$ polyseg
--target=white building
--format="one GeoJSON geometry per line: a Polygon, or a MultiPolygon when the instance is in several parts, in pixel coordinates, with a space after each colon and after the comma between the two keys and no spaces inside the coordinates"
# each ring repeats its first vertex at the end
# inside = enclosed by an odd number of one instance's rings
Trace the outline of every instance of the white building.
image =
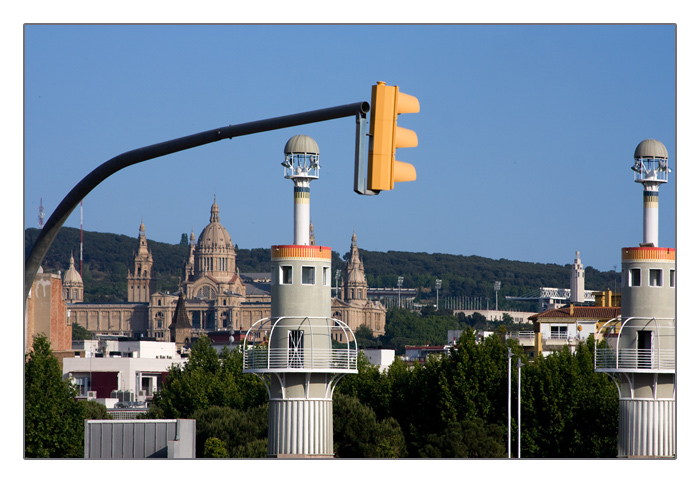
{"type": "Polygon", "coordinates": [[[64,378],[70,377],[79,388],[79,398],[95,399],[111,409],[117,401],[148,401],[162,384],[164,379],[171,367],[181,365],[188,359],[183,359],[177,354],[175,343],[171,342],[146,341],[129,339],[122,337],[103,337],[97,340],[73,341],[73,347],[76,357],[63,359],[63,372],[64,378]]]}
{"type": "Polygon", "coordinates": [[[395,349],[362,349],[362,352],[366,355],[368,359],[371,364],[379,367],[380,373],[385,372],[394,361],[395,357],[395,349]]]}

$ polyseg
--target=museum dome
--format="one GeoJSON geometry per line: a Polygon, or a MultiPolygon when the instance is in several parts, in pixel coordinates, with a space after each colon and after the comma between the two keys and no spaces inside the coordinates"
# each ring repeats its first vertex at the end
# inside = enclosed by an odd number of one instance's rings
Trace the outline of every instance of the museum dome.
{"type": "Polygon", "coordinates": [[[203,230],[198,238],[197,247],[199,249],[224,249],[233,248],[232,240],[226,229],[220,224],[219,215],[219,208],[215,198],[214,202],[211,208],[210,222],[203,230]]]}
{"type": "Polygon", "coordinates": [[[83,284],[82,278],[80,274],[75,268],[73,255],[71,253],[70,261],[70,265],[68,269],[63,276],[63,284],[66,285],[79,284],[83,284]]]}

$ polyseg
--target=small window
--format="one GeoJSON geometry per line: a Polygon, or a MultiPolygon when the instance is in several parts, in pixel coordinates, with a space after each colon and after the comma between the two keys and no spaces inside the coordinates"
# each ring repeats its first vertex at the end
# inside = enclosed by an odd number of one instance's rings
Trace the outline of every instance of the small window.
{"type": "Polygon", "coordinates": [[[641,269],[639,268],[632,268],[629,272],[629,286],[641,286],[641,269]]]}
{"type": "Polygon", "coordinates": [[[670,287],[675,287],[675,269],[671,269],[670,272],[670,278],[669,283],[670,287]]]}
{"type": "Polygon", "coordinates": [[[292,284],[292,266],[281,266],[280,269],[281,276],[280,277],[280,283],[283,284],[292,284]]]}
{"type": "Polygon", "coordinates": [[[661,269],[650,269],[649,272],[649,286],[652,286],[659,287],[663,286],[662,271],[661,269]]]}
{"type": "Polygon", "coordinates": [[[315,267],[302,267],[302,284],[309,285],[314,285],[315,283],[315,267]]]}
{"type": "Polygon", "coordinates": [[[323,267],[322,278],[323,276],[323,285],[325,286],[329,286],[330,284],[330,267],[323,267]]]}

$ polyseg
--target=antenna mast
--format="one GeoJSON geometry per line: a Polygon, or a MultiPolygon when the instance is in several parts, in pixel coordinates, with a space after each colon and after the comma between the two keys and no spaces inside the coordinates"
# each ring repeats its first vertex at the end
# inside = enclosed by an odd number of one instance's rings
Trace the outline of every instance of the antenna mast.
{"type": "Polygon", "coordinates": [[[43,228],[44,224],[44,215],[45,215],[44,211],[43,202],[43,198],[40,198],[39,214],[38,216],[39,224],[39,228],[43,228]]]}
{"type": "Polygon", "coordinates": [[[83,273],[83,203],[81,199],[80,206],[80,241],[80,273],[82,279],[83,273]]]}

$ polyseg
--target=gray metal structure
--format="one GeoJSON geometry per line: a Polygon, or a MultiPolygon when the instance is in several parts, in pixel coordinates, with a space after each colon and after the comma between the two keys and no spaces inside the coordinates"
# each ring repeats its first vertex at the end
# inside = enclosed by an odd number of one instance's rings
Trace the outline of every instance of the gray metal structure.
{"type": "MultiPolygon", "coordinates": [[[[622,264],[621,315],[601,326],[596,338],[604,336],[608,347],[595,349],[595,371],[610,374],[619,386],[619,405],[618,457],[674,457],[676,453],[676,359],[675,295],[676,285],[675,249],[658,247],[658,218],[652,216],[651,223],[647,222],[649,194],[645,184],[645,219],[644,242],[638,247],[622,248],[622,264]]],[[[636,167],[649,165],[644,158],[640,161],[639,157],[663,155],[667,158],[666,149],[659,141],[647,140],[640,143],[635,152],[636,167]]],[[[664,174],[669,171],[665,162],[664,174]]],[[[656,191],[654,204],[658,195],[656,191]]]]}
{"type": "Polygon", "coordinates": [[[85,420],[84,458],[89,459],[130,459],[163,458],[190,459],[195,458],[196,446],[196,420],[174,419],[172,420],[85,420]]]}
{"type": "Polygon", "coordinates": [[[285,177],[293,180],[295,185],[294,208],[294,244],[271,246],[271,317],[257,322],[249,329],[243,344],[244,360],[243,372],[255,374],[262,379],[268,389],[269,406],[268,457],[333,457],[333,436],[332,395],[337,382],[347,373],[357,373],[357,348],[352,331],[345,323],[331,317],[331,248],[309,244],[309,206],[310,198],[309,181],[318,177],[318,146],[309,136],[294,136],[285,148],[285,177]],[[341,334],[342,343],[333,344],[334,333],[341,334]],[[256,346],[253,341],[262,339],[263,343],[256,346]]]}

